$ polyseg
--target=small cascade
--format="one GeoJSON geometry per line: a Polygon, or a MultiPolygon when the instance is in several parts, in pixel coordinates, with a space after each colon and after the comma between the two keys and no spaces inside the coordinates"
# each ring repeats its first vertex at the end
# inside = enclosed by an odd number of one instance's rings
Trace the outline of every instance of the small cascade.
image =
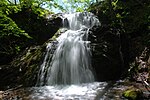
{"type": "Polygon", "coordinates": [[[92,70],[91,61],[90,42],[88,39],[89,29],[93,27],[94,26],[99,26],[100,24],[99,20],[91,13],[87,12],[82,12],[84,13],[77,12],[79,13],[65,14],[63,16],[63,24],[64,28],[67,28],[56,40],[47,44],[47,46],[44,60],[40,67],[37,84],[38,86],[45,85],[49,85],[68,84],[78,84],[82,83],[93,82],[94,80],[94,76],[92,70]]]}

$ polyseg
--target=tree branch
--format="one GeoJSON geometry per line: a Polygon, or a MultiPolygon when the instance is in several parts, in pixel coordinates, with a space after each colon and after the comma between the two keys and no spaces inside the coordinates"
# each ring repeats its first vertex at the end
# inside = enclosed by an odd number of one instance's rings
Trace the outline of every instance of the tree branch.
{"type": "Polygon", "coordinates": [[[7,0],[11,5],[12,3],[12,2],[8,0],[7,0]]]}

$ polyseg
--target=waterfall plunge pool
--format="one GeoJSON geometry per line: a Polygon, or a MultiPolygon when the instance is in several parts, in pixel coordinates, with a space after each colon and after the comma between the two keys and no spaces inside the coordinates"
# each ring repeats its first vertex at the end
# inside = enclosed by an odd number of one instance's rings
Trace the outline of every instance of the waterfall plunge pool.
{"type": "Polygon", "coordinates": [[[5,100],[98,100],[95,98],[102,98],[102,97],[107,90],[106,88],[107,88],[109,84],[106,82],[94,82],[90,83],[75,84],[69,85],[62,85],[48,86],[32,87],[22,88],[18,88],[10,90],[5,91],[2,95],[2,99],[1,97],[0,99],[5,100]]]}
{"type": "Polygon", "coordinates": [[[122,81],[111,82],[113,81],[107,82],[100,82],[84,83],[80,84],[64,85],[46,86],[35,87],[19,88],[12,89],[5,91],[2,93],[0,93],[0,100],[129,100],[122,96],[123,91],[124,91],[131,85],[129,84],[128,84],[124,81],[120,80],[122,81]]]}
{"type": "Polygon", "coordinates": [[[33,93],[28,96],[28,98],[32,100],[95,100],[96,96],[100,93],[99,92],[105,91],[104,90],[107,84],[106,82],[94,82],[92,83],[85,83],[78,85],[67,85],[65,86],[61,85],[51,86],[35,87],[30,89],[30,91],[33,93]]]}

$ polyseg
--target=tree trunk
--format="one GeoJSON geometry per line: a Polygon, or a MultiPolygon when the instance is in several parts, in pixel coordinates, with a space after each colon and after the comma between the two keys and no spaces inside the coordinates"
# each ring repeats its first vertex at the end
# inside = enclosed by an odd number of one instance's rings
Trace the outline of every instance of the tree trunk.
{"type": "Polygon", "coordinates": [[[17,5],[17,1],[15,0],[14,1],[15,5],[17,5]]]}

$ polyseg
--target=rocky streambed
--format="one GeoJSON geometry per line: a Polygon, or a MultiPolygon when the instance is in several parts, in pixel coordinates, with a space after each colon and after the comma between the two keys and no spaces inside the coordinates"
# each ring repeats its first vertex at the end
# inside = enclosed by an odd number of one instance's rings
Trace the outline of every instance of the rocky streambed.
{"type": "Polygon", "coordinates": [[[12,89],[5,91],[1,91],[0,94],[0,99],[3,100],[129,100],[148,100],[150,95],[150,94],[144,86],[139,83],[132,83],[126,80],[123,81],[121,80],[114,82],[100,82],[86,83],[78,85],[74,85],[64,86],[61,85],[57,86],[50,86],[34,87],[22,88],[20,87],[12,89]],[[128,90],[128,94],[127,92],[128,90]]]}

